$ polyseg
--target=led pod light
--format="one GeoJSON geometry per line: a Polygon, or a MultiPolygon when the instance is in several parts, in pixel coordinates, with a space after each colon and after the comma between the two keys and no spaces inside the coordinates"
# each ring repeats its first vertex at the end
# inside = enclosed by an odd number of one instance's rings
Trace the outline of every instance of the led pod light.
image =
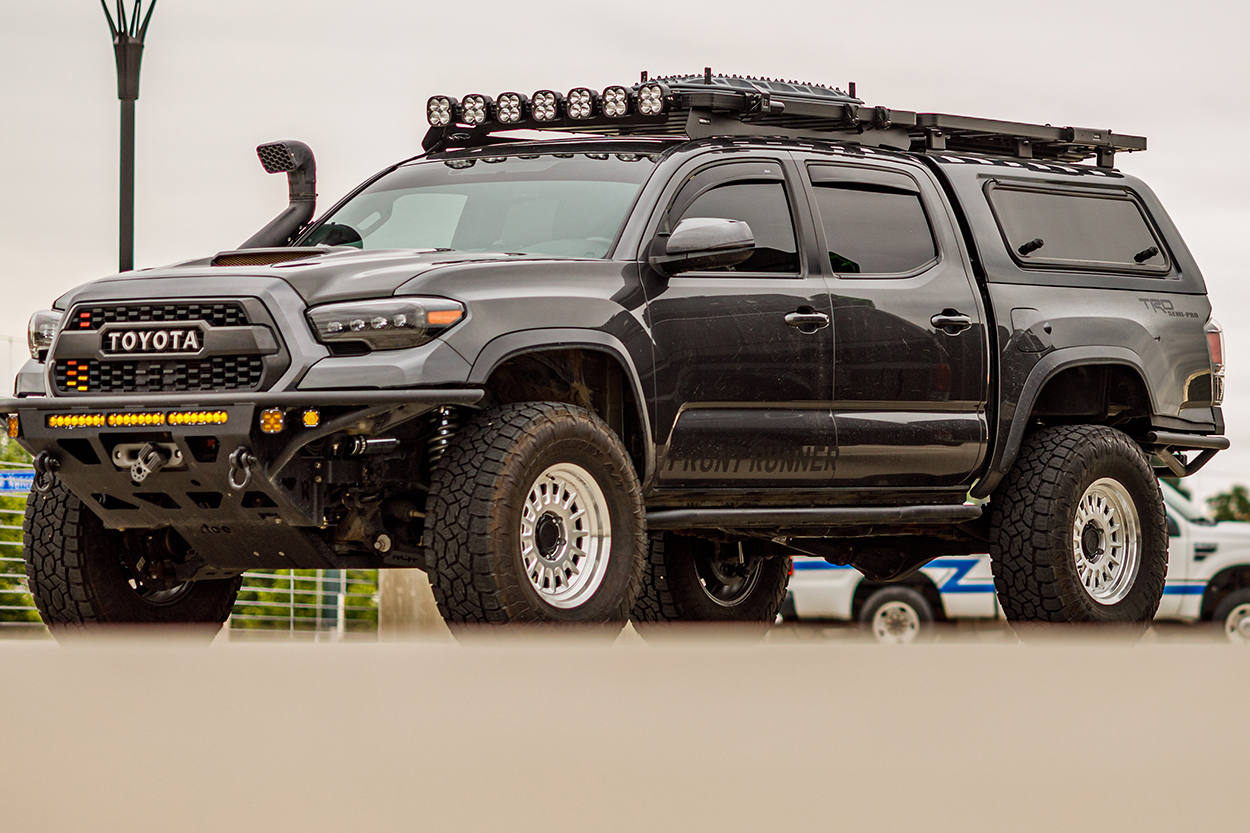
{"type": "Polygon", "coordinates": [[[645,116],[659,115],[664,112],[667,90],[663,85],[656,83],[647,83],[639,85],[636,89],[636,105],[638,113],[645,116]]]}
{"type": "Polygon", "coordinates": [[[463,122],[468,125],[477,126],[484,124],[489,118],[492,100],[489,96],[477,94],[465,95],[461,102],[461,117],[463,122]]]}
{"type": "Polygon", "coordinates": [[[384,299],[323,305],[310,310],[308,316],[318,339],[324,344],[363,343],[373,350],[389,350],[415,347],[429,342],[463,319],[466,309],[459,302],[441,298],[390,298],[384,299]]]}
{"type": "Polygon", "coordinates": [[[564,101],[563,95],[551,90],[541,90],[534,93],[531,99],[531,112],[535,121],[544,122],[554,121],[559,117],[561,106],[564,101]]]}
{"type": "Polygon", "coordinates": [[[571,119],[583,120],[588,119],[594,114],[596,97],[595,92],[587,88],[574,88],[567,93],[566,100],[566,112],[571,119]]]}
{"type": "Polygon", "coordinates": [[[448,96],[432,96],[427,103],[427,116],[430,126],[443,127],[450,125],[455,119],[458,103],[456,99],[448,96]]]}
{"type": "Polygon", "coordinates": [[[609,86],[602,91],[602,111],[605,116],[613,118],[623,117],[628,115],[631,95],[629,90],[622,86],[609,86]]]}
{"type": "Polygon", "coordinates": [[[496,100],[496,119],[502,124],[516,124],[523,120],[528,100],[523,94],[508,92],[499,94],[496,100]]]}

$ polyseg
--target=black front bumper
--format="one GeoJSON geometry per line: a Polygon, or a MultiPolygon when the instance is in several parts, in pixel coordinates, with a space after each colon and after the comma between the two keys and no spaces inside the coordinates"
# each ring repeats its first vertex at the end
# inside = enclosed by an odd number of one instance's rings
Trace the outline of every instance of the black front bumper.
{"type": "Polygon", "coordinates": [[[444,405],[474,405],[484,392],[470,389],[396,390],[165,394],[114,396],[39,397],[0,400],[0,413],[17,416],[20,423],[18,442],[33,455],[51,463],[59,479],[111,529],[175,528],[208,564],[220,567],[327,567],[325,550],[309,543],[307,530],[322,524],[324,489],[319,486],[334,461],[313,460],[299,453],[308,444],[358,426],[362,420],[389,414],[409,420],[444,405]],[[114,462],[118,449],[149,443],[180,452],[181,464],[164,467],[136,483],[129,468],[114,462]],[[260,411],[278,407],[289,416],[281,434],[262,435],[257,422],[260,411]],[[305,428],[300,418],[304,409],[323,409],[327,416],[316,428],[305,428]],[[214,422],[200,425],[169,417],[198,411],[214,414],[214,422]],[[256,458],[245,474],[237,463],[240,448],[256,458]],[[158,416],[160,424],[127,424],[134,415],[158,416]]]}

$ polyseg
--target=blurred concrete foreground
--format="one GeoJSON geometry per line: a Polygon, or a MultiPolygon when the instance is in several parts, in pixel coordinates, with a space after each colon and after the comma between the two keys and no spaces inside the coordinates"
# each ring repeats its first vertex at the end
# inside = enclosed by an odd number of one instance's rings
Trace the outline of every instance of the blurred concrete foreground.
{"type": "Polygon", "coordinates": [[[997,831],[1244,830],[1249,817],[1246,799],[1250,654],[1218,645],[938,645],[896,649],[864,644],[755,644],[709,640],[650,647],[635,638],[609,646],[544,642],[341,645],[217,644],[209,647],[138,637],[61,647],[49,642],[0,642],[0,703],[5,713],[2,829],[10,831],[497,831],[906,830],[997,831]]]}

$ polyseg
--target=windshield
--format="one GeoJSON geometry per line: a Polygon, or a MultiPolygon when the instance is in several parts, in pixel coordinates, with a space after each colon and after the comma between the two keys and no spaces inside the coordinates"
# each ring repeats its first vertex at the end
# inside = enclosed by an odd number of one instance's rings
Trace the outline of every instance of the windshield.
{"type": "Polygon", "coordinates": [[[551,153],[425,162],[404,166],[382,177],[322,221],[303,245],[347,245],[368,250],[406,248],[533,254],[583,258],[605,258],[641,187],[656,165],[650,156],[633,154],[577,153],[551,153]]]}

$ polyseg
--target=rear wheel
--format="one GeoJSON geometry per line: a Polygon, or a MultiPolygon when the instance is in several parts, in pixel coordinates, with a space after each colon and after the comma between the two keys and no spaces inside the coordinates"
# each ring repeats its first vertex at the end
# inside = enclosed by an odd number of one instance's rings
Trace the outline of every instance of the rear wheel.
{"type": "Polygon", "coordinates": [[[998,598],[1009,621],[1022,623],[1091,623],[1144,632],[1160,604],[1167,567],[1168,543],[1161,491],[1143,452],[1130,438],[1115,429],[1099,426],[1069,426],[1044,429],[1027,438],[1005,486],[991,501],[991,555],[998,598]]]}
{"type": "Polygon", "coordinates": [[[774,622],[785,601],[792,559],[782,556],[765,557],[738,543],[720,543],[701,538],[664,533],[650,535],[650,551],[642,589],[631,615],[642,635],[661,632],[664,624],[676,622],[735,623],[751,626],[761,634],[774,622]]]}
{"type": "Polygon", "coordinates": [[[230,615],[242,579],[238,577],[221,580],[174,583],[153,581],[134,571],[129,560],[133,555],[122,532],[106,529],[98,518],[58,481],[47,493],[32,492],[28,499],[23,531],[24,551],[31,594],[43,620],[55,633],[107,624],[173,624],[195,626],[210,638],[230,615]]]}
{"type": "Polygon", "coordinates": [[[933,636],[934,613],[927,599],[913,588],[902,586],[882,588],[874,592],[865,602],[859,618],[860,624],[879,642],[887,644],[908,644],[927,640],[933,636]]]}
{"type": "Polygon", "coordinates": [[[490,624],[579,625],[615,634],[623,627],[638,591],[643,563],[644,519],[639,482],[623,447],[605,423],[590,411],[559,403],[529,403],[501,407],[479,415],[456,435],[435,471],[427,512],[427,569],[440,611],[454,632],[490,624]]]}
{"type": "Polygon", "coordinates": [[[1242,589],[1231,593],[1222,600],[1215,610],[1213,621],[1219,635],[1229,642],[1236,644],[1250,644],[1250,589],[1242,589]]]}

